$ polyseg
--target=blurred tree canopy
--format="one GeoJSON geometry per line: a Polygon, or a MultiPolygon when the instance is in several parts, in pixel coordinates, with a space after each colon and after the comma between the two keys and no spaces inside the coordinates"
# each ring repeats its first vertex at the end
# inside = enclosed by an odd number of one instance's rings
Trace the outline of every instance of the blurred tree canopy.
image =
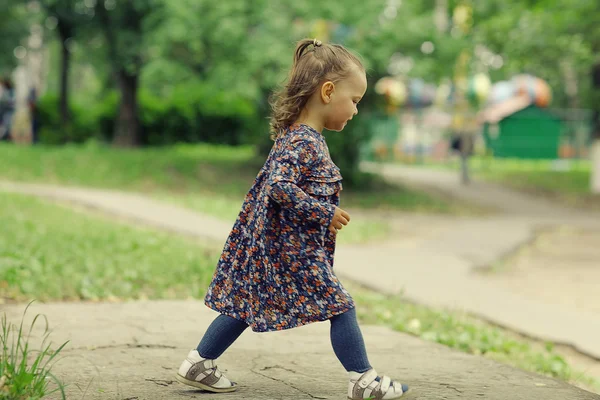
{"type": "Polygon", "coordinates": [[[14,4],[7,1],[0,3],[0,77],[10,74],[12,70],[17,64],[18,59],[15,56],[15,49],[19,46],[27,46],[25,38],[29,31],[26,5],[20,4],[14,4]]]}
{"type": "Polygon", "coordinates": [[[57,40],[60,45],[60,92],[59,111],[62,128],[68,131],[70,123],[69,106],[69,72],[71,68],[71,54],[76,38],[76,34],[80,32],[82,27],[94,16],[82,8],[82,4],[76,0],[39,0],[40,10],[40,14],[45,17],[46,26],[55,31],[57,40]]]}
{"type": "MultiPolygon", "coordinates": [[[[418,1],[380,0],[363,1],[348,0],[344,4],[319,0],[274,1],[270,0],[176,0],[16,0],[0,4],[0,67],[11,68],[16,64],[13,49],[26,41],[30,25],[34,20],[46,28],[45,38],[51,60],[47,94],[41,103],[45,125],[54,142],[80,141],[94,135],[122,146],[166,144],[175,141],[213,141],[234,144],[245,142],[264,143],[267,137],[268,95],[285,77],[292,60],[294,42],[304,37],[315,37],[344,44],[361,55],[368,70],[370,88],[361,105],[362,112],[376,111],[378,106],[372,89],[377,79],[389,73],[390,61],[394,56],[403,59],[405,75],[434,83],[453,77],[458,54],[467,48],[473,56],[470,63],[471,73],[485,71],[496,81],[529,72],[547,81],[553,89],[554,107],[599,108],[598,91],[592,84],[592,68],[600,53],[600,3],[596,0],[428,0],[418,1]],[[455,22],[457,5],[472,4],[471,29],[464,33],[455,22]],[[53,59],[63,59],[56,69],[53,59]]],[[[351,137],[349,143],[357,143],[357,137],[351,137]]]]}

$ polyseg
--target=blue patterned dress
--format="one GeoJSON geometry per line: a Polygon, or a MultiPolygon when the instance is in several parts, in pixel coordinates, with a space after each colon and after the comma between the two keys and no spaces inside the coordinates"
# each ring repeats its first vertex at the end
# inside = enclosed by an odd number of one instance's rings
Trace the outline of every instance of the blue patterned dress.
{"type": "Polygon", "coordinates": [[[306,125],[294,125],[278,138],[246,197],[239,215],[227,240],[205,299],[205,304],[216,311],[245,322],[256,332],[283,330],[330,318],[354,308],[354,302],[333,272],[335,236],[327,230],[339,201],[342,177],[338,168],[331,159],[325,139],[320,133],[306,125]]]}

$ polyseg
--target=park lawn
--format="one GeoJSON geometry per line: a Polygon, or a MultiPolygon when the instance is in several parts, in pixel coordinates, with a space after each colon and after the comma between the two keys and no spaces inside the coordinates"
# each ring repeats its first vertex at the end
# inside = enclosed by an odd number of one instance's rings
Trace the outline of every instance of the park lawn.
{"type": "MultiPolygon", "coordinates": [[[[189,238],[138,226],[128,225],[88,211],[67,209],[63,206],[25,195],[0,193],[0,218],[3,222],[3,228],[0,232],[0,299],[13,301],[44,300],[59,300],[114,301],[145,298],[158,299],[202,299],[214,270],[219,251],[189,238]]],[[[566,362],[551,346],[534,346],[532,341],[459,313],[432,309],[407,302],[399,296],[383,296],[348,281],[347,285],[357,302],[359,317],[363,323],[383,324],[395,329],[469,353],[480,354],[523,369],[581,383],[594,384],[589,378],[573,372],[566,362]]]]}
{"type": "Polygon", "coordinates": [[[545,197],[569,206],[579,207],[596,210],[600,210],[600,195],[590,193],[590,171],[580,170],[564,171],[525,171],[515,171],[493,172],[495,171],[481,172],[479,175],[487,180],[499,183],[518,190],[531,194],[545,197]]]}
{"type": "MultiPolygon", "coordinates": [[[[235,147],[220,145],[201,144],[127,150],[98,145],[49,147],[40,146],[30,147],[0,143],[0,157],[4,166],[0,171],[0,179],[16,181],[35,182],[129,190],[147,193],[163,199],[176,202],[206,213],[229,220],[237,215],[242,201],[264,160],[256,156],[254,148],[250,146],[235,147]]],[[[433,196],[423,192],[386,183],[373,177],[369,186],[362,189],[344,188],[341,206],[345,208],[391,210],[418,212],[451,213],[472,213],[472,207],[452,199],[433,196]]]]}
{"type": "Polygon", "coordinates": [[[2,224],[0,231],[0,298],[19,301],[25,301],[34,298],[41,300],[88,300],[136,298],[185,298],[202,296],[211,278],[219,255],[216,251],[187,238],[181,238],[167,233],[145,228],[120,224],[91,214],[76,212],[37,198],[0,192],[0,220],[2,224]]]}
{"type": "MultiPolygon", "coordinates": [[[[566,205],[591,209],[600,210],[600,196],[590,193],[590,180],[591,176],[590,164],[588,160],[560,160],[556,161],[548,160],[506,159],[475,156],[470,159],[469,165],[470,170],[475,177],[489,181],[498,183],[523,192],[548,198],[566,205]]],[[[428,163],[424,166],[431,167],[459,170],[460,166],[457,159],[441,164],[428,163]]]]}

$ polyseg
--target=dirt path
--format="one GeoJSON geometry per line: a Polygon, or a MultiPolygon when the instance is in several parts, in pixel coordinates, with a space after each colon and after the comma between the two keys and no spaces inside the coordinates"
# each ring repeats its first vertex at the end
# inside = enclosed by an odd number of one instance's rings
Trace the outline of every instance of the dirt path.
{"type": "Polygon", "coordinates": [[[499,265],[486,275],[491,280],[516,293],[538,299],[546,303],[582,310],[597,314],[600,319],[600,230],[580,228],[562,225],[542,230],[535,240],[522,248],[499,265]]]}

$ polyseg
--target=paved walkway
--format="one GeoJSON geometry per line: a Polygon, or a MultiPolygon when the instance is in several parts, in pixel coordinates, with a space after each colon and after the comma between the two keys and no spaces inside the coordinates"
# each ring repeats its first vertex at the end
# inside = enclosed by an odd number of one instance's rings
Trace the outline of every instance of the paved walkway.
{"type": "MultiPolygon", "coordinates": [[[[64,303],[34,304],[27,314],[26,326],[38,312],[47,316],[52,328],[51,340],[57,345],[70,340],[65,352],[59,356],[53,372],[67,383],[67,399],[163,400],[180,398],[288,400],[309,399],[346,399],[347,376],[331,349],[328,323],[319,323],[281,332],[261,333],[245,332],[220,359],[219,364],[240,387],[236,393],[216,395],[189,389],[174,380],[177,368],[189,350],[194,347],[216,314],[197,301],[140,301],[121,303],[64,303]]],[[[362,329],[371,362],[379,372],[391,375],[412,386],[413,394],[409,399],[436,400],[477,399],[500,400],[600,400],[600,396],[579,389],[560,381],[525,372],[481,357],[472,356],[381,327],[364,325],[362,329]]],[[[24,305],[4,307],[10,321],[20,321],[24,305]]],[[[32,344],[40,340],[42,333],[38,328],[32,335],[32,344]]],[[[47,399],[60,399],[58,395],[47,399]]]]}
{"type": "Polygon", "coordinates": [[[218,219],[208,215],[204,215],[179,207],[174,206],[132,193],[127,193],[119,191],[37,184],[25,184],[0,181],[0,190],[34,195],[64,202],[68,202],[98,210],[119,217],[154,226],[159,228],[189,235],[198,236],[210,240],[218,240],[221,244],[224,243],[222,239],[228,235],[233,224],[218,219]]]}
{"type": "MultiPolygon", "coordinates": [[[[483,219],[465,218],[441,218],[422,216],[405,216],[406,231],[426,230],[428,234],[394,238],[387,242],[378,244],[339,246],[336,252],[336,269],[341,277],[353,280],[380,292],[391,294],[402,294],[408,299],[430,306],[452,308],[472,313],[490,321],[533,337],[571,345],[583,353],[600,360],[600,319],[597,315],[570,308],[547,304],[513,293],[473,273],[474,269],[492,263],[532,239],[538,226],[556,222],[550,219],[535,219],[518,216],[500,216],[483,219]],[[377,264],[376,272],[371,268],[377,264]]],[[[152,200],[139,195],[103,190],[72,188],[35,184],[0,183],[0,190],[21,192],[79,203],[115,215],[169,230],[211,239],[220,244],[224,243],[231,225],[210,217],[152,200]]],[[[590,219],[579,221],[580,225],[590,223],[590,219]]]]}

